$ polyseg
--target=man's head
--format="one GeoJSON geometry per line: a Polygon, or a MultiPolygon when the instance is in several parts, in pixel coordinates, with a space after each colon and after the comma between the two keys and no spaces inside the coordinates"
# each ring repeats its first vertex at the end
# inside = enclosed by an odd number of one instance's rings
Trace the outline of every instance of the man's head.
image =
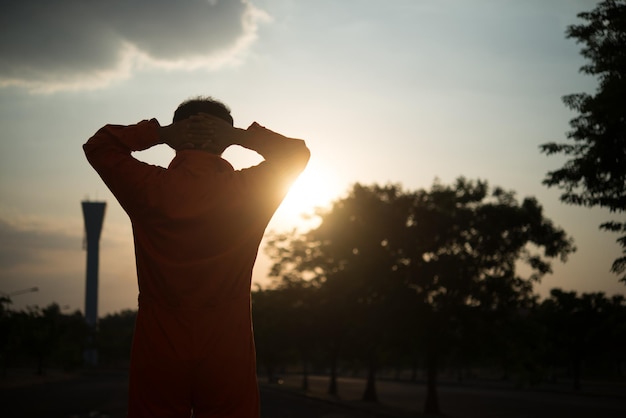
{"type": "Polygon", "coordinates": [[[200,96],[185,101],[179,105],[174,113],[173,122],[177,122],[188,118],[193,115],[201,113],[206,113],[224,120],[233,126],[233,119],[230,113],[230,109],[224,104],[210,97],[204,97],[200,96]]]}
{"type": "MultiPolygon", "coordinates": [[[[230,114],[230,110],[225,104],[210,97],[199,96],[182,102],[174,112],[173,123],[179,122],[199,114],[204,113],[223,120],[231,126],[233,126],[233,119],[230,114]]],[[[213,143],[207,143],[202,150],[213,154],[220,155],[224,152],[227,146],[218,142],[213,143]]]]}

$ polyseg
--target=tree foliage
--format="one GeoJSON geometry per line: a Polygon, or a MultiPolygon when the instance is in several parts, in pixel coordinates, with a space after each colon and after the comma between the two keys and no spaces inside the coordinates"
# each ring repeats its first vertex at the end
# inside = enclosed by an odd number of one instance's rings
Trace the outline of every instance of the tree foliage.
{"type": "Polygon", "coordinates": [[[550,259],[557,257],[564,259],[575,247],[564,231],[543,216],[542,208],[534,198],[526,198],[520,204],[513,193],[497,188],[490,191],[487,182],[459,179],[451,186],[434,183],[430,190],[404,191],[398,185],[377,186],[355,185],[346,197],[335,202],[329,210],[320,212],[320,225],[303,235],[285,234],[270,241],[268,252],[274,263],[272,274],[289,285],[305,277],[316,291],[325,325],[318,332],[321,339],[329,342],[331,366],[331,393],[335,392],[333,378],[337,356],[346,351],[369,372],[363,400],[376,401],[375,376],[379,366],[392,351],[397,356],[397,341],[407,342],[414,352],[425,354],[429,384],[426,412],[439,412],[436,390],[437,370],[454,345],[469,347],[477,342],[474,337],[478,324],[488,316],[499,318],[516,314],[520,309],[530,307],[534,300],[532,285],[550,270],[550,259]],[[417,347],[407,333],[417,336],[417,347]]]}
{"type": "MultiPolygon", "coordinates": [[[[53,303],[43,308],[33,306],[19,312],[10,308],[11,299],[0,297],[0,376],[5,375],[9,369],[15,368],[34,367],[37,374],[42,375],[50,368],[61,368],[65,370],[73,370],[84,366],[84,351],[88,346],[93,330],[88,326],[82,313],[78,311],[65,313],[58,304],[53,303]]],[[[127,367],[130,359],[130,351],[136,313],[134,310],[125,310],[118,313],[110,314],[100,318],[96,335],[96,347],[99,352],[99,367],[127,367]]]]}
{"type": "Polygon", "coordinates": [[[113,367],[127,367],[130,362],[130,355],[136,317],[138,311],[126,309],[117,313],[109,314],[99,319],[98,324],[97,341],[98,357],[99,365],[113,367]]]}
{"type": "MultiPolygon", "coordinates": [[[[579,114],[570,121],[571,130],[567,134],[570,143],[546,143],[541,146],[541,151],[547,155],[562,154],[570,159],[559,169],[548,172],[543,183],[549,187],[555,186],[563,190],[561,200],[566,203],[591,207],[599,206],[621,214],[626,210],[626,99],[626,13],[626,0],[604,0],[594,10],[577,15],[586,23],[568,26],[567,38],[573,38],[583,46],[581,54],[589,61],[579,70],[597,78],[598,86],[595,94],[579,93],[567,95],[563,99],[566,106],[579,114]]],[[[617,241],[626,253],[626,221],[614,221],[601,224],[601,229],[621,233],[617,241]]],[[[611,270],[617,274],[626,273],[626,256],[615,259],[611,270]]],[[[626,274],[619,279],[626,283],[626,274]]]]}
{"type": "Polygon", "coordinates": [[[10,303],[10,299],[0,300],[0,332],[0,358],[3,376],[9,367],[33,367],[38,375],[43,375],[50,366],[54,366],[69,370],[81,367],[85,340],[88,330],[82,314],[78,311],[68,314],[64,314],[58,304],[53,303],[44,308],[30,307],[24,311],[14,311],[3,305],[10,303]]]}
{"type": "Polygon", "coordinates": [[[580,389],[584,365],[594,364],[594,368],[588,367],[590,373],[604,371],[603,375],[614,376],[619,374],[623,360],[623,348],[626,341],[626,300],[621,294],[608,298],[602,293],[584,293],[579,296],[574,292],[566,292],[557,288],[551,290],[549,298],[543,301],[536,311],[537,319],[545,329],[546,348],[549,355],[547,360],[552,369],[565,368],[572,379],[574,389],[580,389]]]}

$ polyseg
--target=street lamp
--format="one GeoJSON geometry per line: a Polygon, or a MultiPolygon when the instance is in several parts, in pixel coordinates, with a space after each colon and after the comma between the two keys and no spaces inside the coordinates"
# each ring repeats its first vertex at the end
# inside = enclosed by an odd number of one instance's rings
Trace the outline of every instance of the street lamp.
{"type": "Polygon", "coordinates": [[[11,297],[19,295],[34,292],[36,292],[40,289],[37,286],[29,288],[20,290],[9,293],[1,292],[2,296],[10,298],[11,297]]]}
{"type": "Polygon", "coordinates": [[[0,292],[0,312],[3,312],[5,308],[4,304],[6,303],[8,305],[12,303],[11,297],[24,294],[27,293],[36,292],[39,290],[38,287],[33,287],[25,289],[24,289],[8,293],[1,291],[0,292]]]}

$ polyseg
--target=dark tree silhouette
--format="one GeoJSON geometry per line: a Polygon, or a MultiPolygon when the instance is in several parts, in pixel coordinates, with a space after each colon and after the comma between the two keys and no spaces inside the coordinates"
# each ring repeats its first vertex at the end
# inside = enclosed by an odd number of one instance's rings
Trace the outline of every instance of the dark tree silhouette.
{"type": "MultiPolygon", "coordinates": [[[[376,401],[375,376],[380,361],[394,343],[412,340],[403,335],[408,328],[397,325],[406,322],[414,326],[426,357],[428,393],[425,411],[431,413],[439,413],[436,385],[439,364],[449,353],[450,347],[477,344],[470,341],[478,323],[488,317],[506,319],[523,309],[530,309],[536,300],[532,292],[533,284],[550,271],[549,259],[555,257],[565,258],[574,248],[566,234],[543,216],[542,209],[535,199],[528,198],[519,203],[513,193],[497,188],[490,194],[486,182],[472,182],[461,178],[452,186],[434,185],[430,191],[404,192],[397,186],[354,186],[347,197],[336,201],[329,210],[320,214],[321,224],[305,234],[272,241],[269,252],[275,262],[274,275],[292,271],[299,275],[307,275],[319,283],[318,303],[324,307],[319,311],[327,315],[321,337],[333,342],[328,349],[346,348],[368,368],[368,380],[363,399],[376,401]],[[517,274],[516,268],[521,262],[526,264],[527,278],[517,274]]],[[[331,362],[331,393],[336,393],[332,378],[336,366],[331,362]]]]}
{"type": "Polygon", "coordinates": [[[323,259],[332,259],[330,274],[326,274],[323,290],[336,292],[343,297],[343,323],[350,325],[345,335],[349,335],[350,352],[368,368],[367,381],[363,396],[364,401],[374,402],[378,400],[375,383],[380,360],[389,345],[388,341],[397,330],[397,326],[403,318],[393,315],[400,313],[395,309],[402,285],[397,264],[398,257],[395,253],[406,225],[406,215],[411,201],[399,186],[390,185],[382,187],[376,185],[368,187],[356,184],[346,198],[336,201],[328,212],[321,214],[321,225],[309,234],[309,239],[316,243],[318,250],[326,255],[323,259]]]}
{"type": "Polygon", "coordinates": [[[63,314],[58,304],[53,303],[44,308],[30,307],[25,311],[4,311],[8,343],[3,354],[5,358],[5,367],[30,364],[35,360],[35,370],[38,375],[44,375],[49,366],[57,366],[67,370],[74,369],[82,365],[82,356],[87,329],[83,316],[79,311],[69,314],[63,314]]]}
{"type": "MultiPolygon", "coordinates": [[[[560,154],[570,158],[561,168],[548,173],[543,183],[549,187],[555,186],[563,190],[561,200],[568,204],[606,208],[619,214],[626,212],[626,99],[626,13],[626,0],[605,0],[598,4],[594,10],[577,15],[586,23],[568,26],[567,37],[576,39],[577,43],[583,44],[582,53],[589,63],[581,67],[581,71],[598,78],[598,86],[595,95],[584,93],[570,94],[563,98],[564,104],[579,114],[569,122],[572,129],[568,134],[569,143],[548,143],[541,145],[541,151],[547,155],[560,154]]],[[[626,272],[626,224],[623,220],[603,223],[599,228],[623,234],[616,240],[622,247],[625,255],[615,260],[611,270],[618,275],[626,272]]],[[[626,284],[626,273],[619,279],[626,284]]]]}
{"type": "Polygon", "coordinates": [[[337,379],[338,361],[345,337],[350,328],[347,318],[347,306],[344,302],[343,297],[345,293],[341,287],[342,281],[336,280],[327,281],[327,278],[340,274],[336,269],[334,259],[323,251],[320,245],[310,237],[310,233],[299,235],[295,231],[273,235],[269,240],[265,249],[268,255],[274,262],[269,276],[279,280],[278,284],[274,283],[272,287],[282,287],[285,282],[292,283],[305,280],[303,276],[307,276],[309,284],[317,289],[315,302],[317,315],[315,320],[318,339],[317,343],[325,353],[330,370],[330,381],[328,391],[329,395],[334,396],[338,395],[337,379]]]}
{"type": "Polygon", "coordinates": [[[356,184],[348,196],[335,202],[330,210],[319,212],[321,223],[318,227],[299,237],[284,235],[270,241],[267,252],[275,262],[272,275],[283,276],[291,271],[308,276],[312,282],[317,283],[318,313],[324,325],[321,336],[327,345],[331,375],[328,393],[337,396],[337,369],[340,353],[348,348],[353,358],[358,360],[368,368],[368,378],[363,397],[366,401],[377,401],[375,379],[380,357],[388,345],[386,341],[396,330],[390,324],[397,323],[399,318],[391,315],[398,312],[394,309],[394,298],[398,294],[392,290],[398,288],[396,258],[393,252],[391,242],[400,240],[400,235],[404,229],[409,200],[397,186],[376,186],[366,187],[356,184]]]}
{"type": "Polygon", "coordinates": [[[128,309],[115,313],[109,314],[99,319],[98,326],[97,341],[99,360],[99,364],[111,367],[128,367],[130,363],[130,357],[132,341],[137,311],[128,309]]]}
{"type": "Polygon", "coordinates": [[[12,328],[14,322],[11,317],[11,313],[9,306],[12,302],[10,297],[0,296],[0,360],[1,364],[0,377],[5,377],[8,365],[9,359],[8,359],[11,352],[13,336],[12,328]]]}
{"type": "MultiPolygon", "coordinates": [[[[269,326],[268,321],[272,316],[267,313],[268,307],[274,314],[274,327],[279,329],[278,334],[285,336],[280,346],[284,352],[292,352],[302,365],[302,390],[307,391],[309,387],[308,375],[310,366],[319,341],[319,305],[316,301],[318,289],[314,282],[303,280],[292,273],[283,277],[281,281],[270,290],[258,290],[253,293],[253,300],[262,302],[255,304],[255,315],[259,312],[258,322],[255,316],[255,330],[257,322],[261,327],[261,335],[257,337],[259,345],[266,344],[268,330],[263,328],[269,326]],[[263,303],[263,298],[267,299],[270,293],[273,305],[269,307],[263,303]]],[[[260,347],[261,353],[266,356],[266,347],[260,347]]]]}
{"type": "Polygon", "coordinates": [[[59,322],[61,314],[60,307],[56,304],[53,304],[41,310],[38,309],[30,312],[32,316],[31,320],[33,325],[29,328],[28,339],[28,348],[30,353],[35,356],[37,363],[37,375],[44,375],[46,370],[48,361],[59,341],[60,335],[59,322]]]}
{"type": "Polygon", "coordinates": [[[550,258],[560,257],[563,261],[574,248],[572,242],[564,232],[543,216],[542,208],[534,198],[526,198],[519,204],[513,193],[496,188],[490,193],[486,182],[475,182],[459,178],[454,185],[448,187],[435,182],[430,191],[418,190],[407,228],[406,259],[411,285],[424,309],[425,320],[424,337],[426,342],[427,396],[424,411],[428,413],[440,413],[436,388],[438,365],[460,338],[466,338],[472,329],[472,319],[478,316],[506,317],[513,311],[533,307],[533,284],[550,271],[550,258]],[[521,263],[526,264],[527,277],[518,274],[517,268],[521,263]]]}
{"type": "Polygon", "coordinates": [[[620,370],[619,364],[623,361],[623,345],[626,335],[624,321],[626,313],[626,305],[624,297],[619,294],[609,299],[602,293],[583,293],[579,297],[575,291],[568,292],[557,289],[552,289],[549,298],[542,302],[538,314],[542,324],[546,327],[547,342],[552,354],[551,359],[553,368],[564,366],[572,380],[573,388],[577,390],[581,388],[581,380],[584,373],[582,365],[602,367],[606,361],[611,369],[620,370]]]}
{"type": "Polygon", "coordinates": [[[269,383],[276,383],[278,379],[278,368],[285,362],[293,342],[289,332],[290,328],[288,312],[289,302],[284,291],[277,289],[259,289],[252,293],[252,302],[254,322],[254,330],[256,350],[259,366],[264,368],[269,383]]]}

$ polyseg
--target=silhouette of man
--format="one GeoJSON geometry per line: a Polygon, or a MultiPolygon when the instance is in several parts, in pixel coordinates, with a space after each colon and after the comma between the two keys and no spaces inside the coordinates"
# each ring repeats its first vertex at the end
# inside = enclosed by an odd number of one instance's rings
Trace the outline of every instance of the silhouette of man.
{"type": "Polygon", "coordinates": [[[189,417],[192,410],[195,417],[259,417],[259,406],[250,299],[251,276],[259,245],[267,225],[292,183],[305,168],[310,155],[304,141],[285,137],[254,123],[245,129],[234,128],[230,110],[223,104],[210,98],[197,98],[182,103],[175,112],[172,125],[160,126],[156,119],[146,120],[130,126],[105,125],[83,147],[87,158],[130,217],[133,229],[139,292],[139,306],[132,347],[129,386],[129,417],[189,417]],[[257,166],[237,171],[220,156],[224,150],[234,144],[256,151],[265,159],[257,166]],[[130,154],[164,142],[177,152],[167,169],[138,161],[130,154]]]}

